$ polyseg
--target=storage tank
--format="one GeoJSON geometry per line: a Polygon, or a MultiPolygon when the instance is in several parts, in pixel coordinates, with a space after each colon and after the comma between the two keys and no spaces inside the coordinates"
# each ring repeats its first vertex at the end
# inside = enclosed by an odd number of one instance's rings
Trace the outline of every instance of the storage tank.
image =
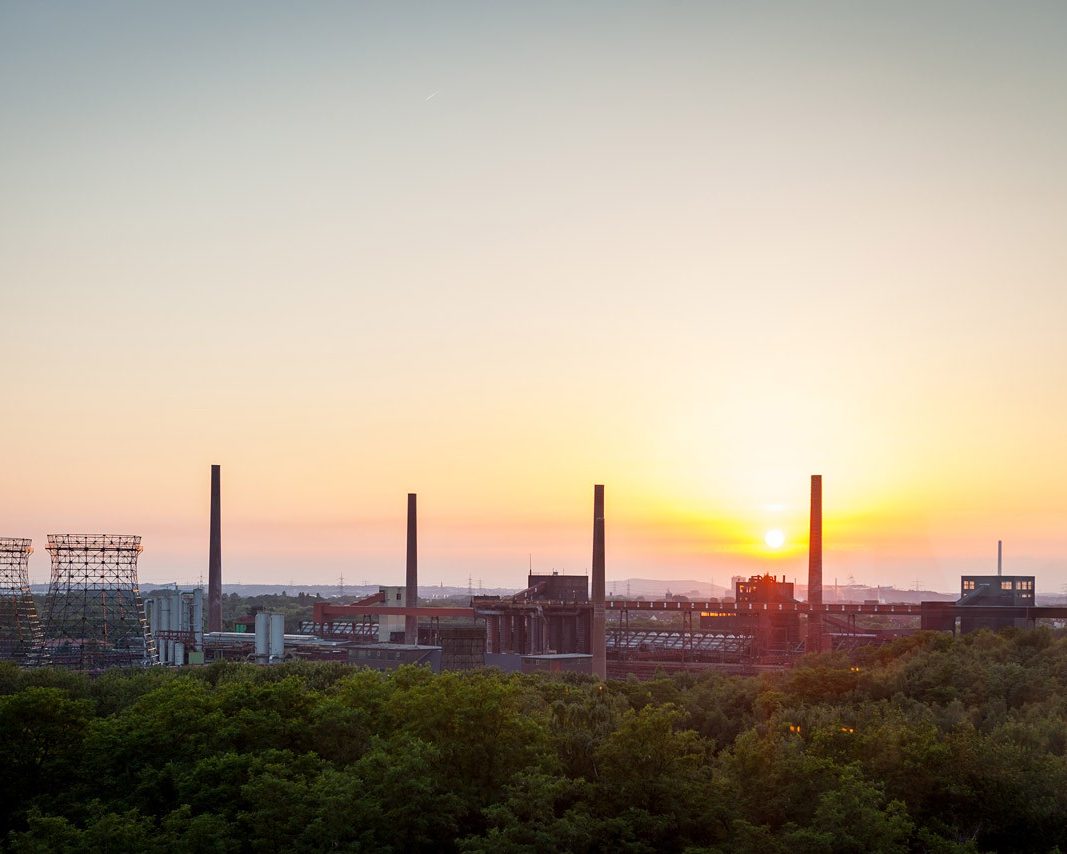
{"type": "Polygon", "coordinates": [[[281,662],[284,657],[284,614],[270,614],[270,632],[269,653],[270,663],[276,663],[281,662]]]}
{"type": "Polygon", "coordinates": [[[261,611],[256,613],[255,618],[255,659],[257,663],[264,664],[268,663],[269,643],[269,615],[265,612],[261,611]]]}
{"type": "MultiPolygon", "coordinates": [[[[158,606],[160,610],[159,617],[159,629],[164,632],[168,632],[172,629],[171,621],[172,605],[170,596],[166,593],[162,593],[157,600],[158,606]]],[[[167,665],[172,662],[171,649],[172,641],[165,638],[159,644],[159,657],[161,664],[167,665]]]]}

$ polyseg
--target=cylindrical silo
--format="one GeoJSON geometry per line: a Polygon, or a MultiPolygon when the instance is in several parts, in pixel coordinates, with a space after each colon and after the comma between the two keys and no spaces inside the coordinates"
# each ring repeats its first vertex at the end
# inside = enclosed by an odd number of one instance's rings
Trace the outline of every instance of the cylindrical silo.
{"type": "Polygon", "coordinates": [[[256,613],[255,618],[255,654],[256,662],[262,664],[266,664],[268,660],[269,648],[269,615],[265,612],[261,611],[256,613]]]}
{"type": "Polygon", "coordinates": [[[269,654],[271,662],[282,662],[284,655],[284,614],[270,614],[270,631],[269,654]]]}

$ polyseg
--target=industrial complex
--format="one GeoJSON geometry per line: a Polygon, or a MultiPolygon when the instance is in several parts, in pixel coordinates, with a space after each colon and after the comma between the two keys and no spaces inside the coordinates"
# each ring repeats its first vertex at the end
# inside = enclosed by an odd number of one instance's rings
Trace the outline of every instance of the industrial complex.
{"type": "Polygon", "coordinates": [[[440,670],[490,666],[530,672],[585,672],[601,678],[650,675],[659,671],[718,669],[735,672],[787,666],[801,655],[882,643],[921,629],[958,632],[1032,625],[1039,619],[1067,619],[1067,607],[1036,606],[1034,576],[1003,575],[999,550],[997,575],[963,575],[957,602],[896,603],[877,601],[823,603],[822,477],[811,476],[807,598],[798,601],[792,583],[769,574],[735,578],[733,596],[695,601],[680,596],[654,601],[606,596],[605,509],[603,484],[593,487],[592,575],[529,574],[525,588],[512,596],[471,595],[465,605],[435,607],[418,602],[417,495],[408,494],[405,585],[380,587],[376,593],[348,602],[319,600],[298,633],[286,633],[282,615],[261,611],[222,625],[221,467],[211,466],[207,614],[202,588],[163,590],[143,598],[136,577],[141,537],[125,535],[48,535],[52,574],[41,614],[29,590],[29,539],[0,538],[0,658],[28,667],[57,666],[93,672],[113,667],[204,664],[217,659],[253,661],[264,665],[301,658],[344,661],[379,670],[416,663],[440,670]]]}

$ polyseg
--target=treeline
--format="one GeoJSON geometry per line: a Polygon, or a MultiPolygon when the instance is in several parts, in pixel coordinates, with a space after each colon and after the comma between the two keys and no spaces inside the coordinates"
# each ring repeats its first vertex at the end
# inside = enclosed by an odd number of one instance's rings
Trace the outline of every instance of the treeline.
{"type": "Polygon", "coordinates": [[[303,622],[312,619],[314,604],[320,601],[327,601],[322,596],[300,592],[294,596],[279,594],[264,594],[256,596],[242,596],[236,593],[223,594],[222,607],[223,628],[226,632],[232,630],[234,620],[248,616],[256,609],[272,613],[282,613],[285,618],[285,633],[299,633],[303,622]]]}
{"type": "Polygon", "coordinates": [[[111,672],[94,679],[69,673],[0,668],[0,816],[5,850],[16,852],[259,852],[263,851],[664,852],[1050,851],[1067,845],[1067,637],[1045,630],[968,635],[921,634],[852,659],[824,655],[789,671],[748,678],[707,675],[602,683],[583,677],[560,679],[482,672],[441,674],[409,667],[387,675],[336,664],[292,664],[266,668],[228,663],[182,671],[111,672]]]}

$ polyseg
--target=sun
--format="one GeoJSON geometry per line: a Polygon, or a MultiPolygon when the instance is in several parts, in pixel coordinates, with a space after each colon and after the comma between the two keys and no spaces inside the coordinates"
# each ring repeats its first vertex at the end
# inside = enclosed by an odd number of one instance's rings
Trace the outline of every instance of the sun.
{"type": "Polygon", "coordinates": [[[765,532],[764,537],[764,541],[767,547],[771,549],[777,549],[782,547],[785,542],[785,535],[783,531],[779,529],[770,529],[765,532]]]}

